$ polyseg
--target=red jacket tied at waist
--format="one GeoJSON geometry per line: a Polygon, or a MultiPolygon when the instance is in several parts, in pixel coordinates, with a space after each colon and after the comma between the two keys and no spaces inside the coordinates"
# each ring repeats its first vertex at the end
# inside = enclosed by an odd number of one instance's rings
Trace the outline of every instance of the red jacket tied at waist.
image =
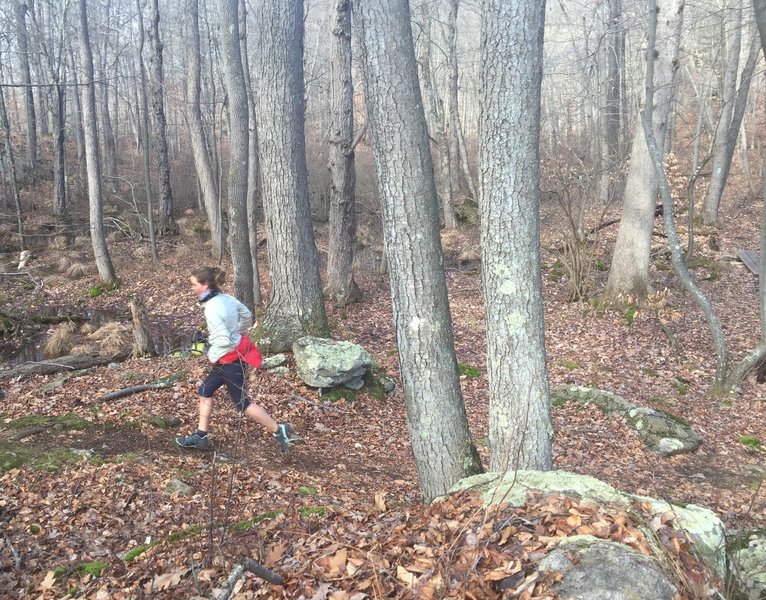
{"type": "Polygon", "coordinates": [[[219,364],[229,364],[241,360],[256,368],[260,366],[262,362],[262,356],[257,346],[246,336],[242,335],[241,339],[237,347],[223,356],[218,361],[219,364]]]}

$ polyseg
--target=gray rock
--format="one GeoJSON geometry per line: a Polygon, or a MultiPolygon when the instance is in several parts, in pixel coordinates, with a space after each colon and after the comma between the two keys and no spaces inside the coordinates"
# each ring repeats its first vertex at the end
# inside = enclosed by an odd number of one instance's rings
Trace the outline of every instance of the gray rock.
{"type": "Polygon", "coordinates": [[[184,496],[192,496],[194,493],[194,489],[190,486],[181,480],[176,478],[172,478],[168,483],[165,490],[168,494],[178,494],[184,496]]]}
{"type": "Polygon", "coordinates": [[[647,408],[632,408],[627,413],[627,424],[642,440],[650,449],[662,456],[670,456],[681,453],[694,452],[702,443],[702,437],[687,424],[680,419],[667,413],[647,408]]]}
{"type": "Polygon", "coordinates": [[[553,588],[564,598],[576,600],[671,600],[676,597],[677,590],[657,561],[622,544],[606,541],[590,536],[574,536],[563,541],[540,562],[539,571],[554,571],[562,574],[562,578],[553,588]]]}
{"type": "Polygon", "coordinates": [[[287,359],[286,354],[276,354],[269,357],[264,358],[260,368],[269,370],[284,365],[287,359]]]}
{"type": "Polygon", "coordinates": [[[738,587],[743,599],[752,600],[761,600],[766,598],[766,530],[765,529],[739,534],[730,546],[729,560],[732,576],[738,587]]]}
{"type": "Polygon", "coordinates": [[[289,375],[290,371],[288,367],[284,366],[279,366],[269,369],[269,372],[275,375],[281,376],[283,377],[289,375]]]}
{"type": "Polygon", "coordinates": [[[554,405],[570,401],[574,401],[587,404],[593,404],[597,406],[606,413],[624,413],[637,406],[621,396],[602,390],[581,386],[560,386],[555,388],[551,392],[551,399],[554,405]]]}
{"type": "Polygon", "coordinates": [[[362,346],[346,341],[338,341],[307,336],[294,341],[293,348],[298,376],[309,386],[321,388],[330,388],[343,385],[352,389],[360,389],[363,385],[363,379],[366,372],[372,363],[372,357],[362,346]]]}
{"type": "MultiPolygon", "coordinates": [[[[608,511],[628,512],[636,501],[649,504],[651,513],[657,515],[672,513],[676,520],[676,527],[684,531],[700,556],[716,573],[722,581],[726,579],[726,547],[724,526],[718,517],[708,509],[691,504],[681,507],[656,499],[624,493],[593,477],[564,471],[545,471],[521,470],[502,473],[486,473],[463,479],[451,487],[449,494],[469,488],[478,491],[483,502],[488,505],[506,503],[512,506],[525,505],[529,491],[539,490],[551,493],[557,492],[584,501],[597,503],[608,511]]],[[[652,531],[645,529],[645,537],[651,544],[654,537],[652,531]]],[[[663,552],[656,547],[655,558],[662,561],[663,552]]]]}

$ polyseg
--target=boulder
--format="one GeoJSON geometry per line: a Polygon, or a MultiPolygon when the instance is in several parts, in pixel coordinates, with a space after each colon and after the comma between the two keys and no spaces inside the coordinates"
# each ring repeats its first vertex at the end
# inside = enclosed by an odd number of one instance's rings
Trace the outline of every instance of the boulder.
{"type": "Polygon", "coordinates": [[[364,384],[364,378],[365,374],[372,363],[372,357],[362,346],[346,341],[338,341],[329,339],[306,336],[298,339],[293,343],[293,348],[298,376],[309,386],[321,388],[329,388],[343,386],[356,390],[360,389],[364,384]]]}
{"type": "Polygon", "coordinates": [[[672,600],[677,597],[677,589],[665,573],[661,564],[653,558],[640,553],[622,544],[599,539],[591,536],[574,536],[564,540],[541,561],[538,569],[542,572],[553,571],[560,573],[562,578],[553,586],[561,597],[573,600],[672,600]]]}
{"type": "Polygon", "coordinates": [[[671,456],[677,454],[695,451],[702,444],[702,437],[681,419],[667,413],[647,408],[636,407],[629,410],[626,415],[628,425],[642,440],[650,449],[662,456],[671,456]]]}
{"type": "Polygon", "coordinates": [[[607,391],[581,386],[560,386],[555,388],[551,392],[551,401],[555,405],[569,401],[574,401],[587,404],[594,404],[607,414],[614,413],[624,413],[637,406],[621,396],[607,391]]]}
{"type": "Polygon", "coordinates": [[[766,598],[766,528],[755,531],[740,533],[729,543],[729,560],[732,577],[744,600],[758,600],[766,598]]]}
{"type": "MultiPolygon", "coordinates": [[[[596,503],[609,512],[630,512],[636,502],[640,502],[652,515],[665,519],[673,519],[675,528],[683,530],[698,554],[722,582],[726,576],[726,547],[724,526],[715,514],[708,509],[691,504],[680,507],[660,500],[625,493],[617,490],[608,484],[590,476],[563,471],[544,471],[520,470],[503,473],[486,473],[463,479],[450,489],[450,493],[470,489],[478,491],[482,501],[486,505],[507,503],[512,506],[521,506],[526,503],[529,492],[537,490],[547,493],[559,493],[577,499],[596,503]]],[[[651,543],[655,536],[649,528],[645,527],[645,537],[656,551],[653,560],[664,566],[666,560],[658,545],[651,543]]],[[[594,598],[613,598],[610,596],[590,596],[594,598]]],[[[625,596],[613,596],[620,599],[625,596]]]]}

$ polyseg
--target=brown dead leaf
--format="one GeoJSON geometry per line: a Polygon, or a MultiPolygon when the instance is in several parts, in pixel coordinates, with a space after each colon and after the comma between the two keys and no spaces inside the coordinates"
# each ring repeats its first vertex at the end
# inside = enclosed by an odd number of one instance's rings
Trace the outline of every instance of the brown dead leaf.
{"type": "Polygon", "coordinates": [[[184,568],[168,573],[155,576],[153,580],[149,582],[145,585],[145,590],[148,592],[159,590],[165,590],[180,583],[181,579],[188,573],[189,569],[188,568],[184,568]]]}
{"type": "Polygon", "coordinates": [[[38,590],[45,592],[52,589],[55,584],[55,575],[53,570],[47,572],[45,577],[38,586],[38,590]]]}
{"type": "Polygon", "coordinates": [[[397,565],[397,579],[408,585],[408,587],[413,587],[416,580],[416,576],[405,568],[400,565],[397,565]]]}
{"type": "Polygon", "coordinates": [[[271,568],[276,565],[283,556],[288,545],[284,542],[277,542],[270,548],[265,559],[264,564],[267,568],[271,568]]]}
{"type": "Polygon", "coordinates": [[[386,491],[377,491],[374,496],[374,505],[375,509],[379,512],[385,512],[387,509],[385,501],[386,491]]]}

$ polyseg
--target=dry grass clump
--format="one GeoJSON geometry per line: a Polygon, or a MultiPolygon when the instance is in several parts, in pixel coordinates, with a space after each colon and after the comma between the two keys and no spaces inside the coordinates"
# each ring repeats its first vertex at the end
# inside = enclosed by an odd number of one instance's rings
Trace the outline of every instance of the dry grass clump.
{"type": "Polygon", "coordinates": [[[51,241],[49,245],[49,249],[59,250],[63,250],[69,247],[67,237],[63,235],[59,235],[54,237],[51,241]]]}
{"type": "Polygon", "coordinates": [[[147,258],[151,257],[151,247],[143,245],[137,248],[132,254],[134,258],[147,258]]]}
{"type": "Polygon", "coordinates": [[[129,326],[114,321],[106,324],[88,336],[89,340],[100,342],[99,343],[102,353],[107,354],[116,354],[130,348],[132,341],[132,335],[129,326]]]}
{"type": "Polygon", "coordinates": [[[86,336],[88,336],[94,333],[97,329],[93,324],[89,322],[85,322],[80,328],[80,333],[86,336]]]}
{"type": "Polygon", "coordinates": [[[66,276],[71,279],[78,279],[88,275],[90,271],[90,267],[80,262],[76,262],[71,264],[66,271],[66,276]]]}
{"type": "Polygon", "coordinates": [[[71,348],[70,353],[72,355],[81,354],[94,355],[98,355],[98,347],[93,344],[89,344],[79,344],[71,348]]]}
{"type": "Polygon", "coordinates": [[[75,343],[75,338],[76,324],[72,322],[64,322],[55,327],[52,333],[46,342],[43,351],[44,355],[50,358],[59,357],[68,354],[75,343]]]}
{"type": "Polygon", "coordinates": [[[91,242],[90,243],[90,238],[87,236],[78,236],[74,238],[73,246],[76,247],[83,247],[90,246],[91,242]]]}
{"type": "Polygon", "coordinates": [[[114,230],[116,231],[113,231],[107,235],[107,240],[113,242],[118,241],[122,239],[124,239],[125,236],[122,231],[118,230],[114,230]]]}
{"type": "Polygon", "coordinates": [[[66,273],[72,264],[72,263],[67,257],[62,257],[59,261],[57,265],[56,270],[60,273],[66,273]]]}

